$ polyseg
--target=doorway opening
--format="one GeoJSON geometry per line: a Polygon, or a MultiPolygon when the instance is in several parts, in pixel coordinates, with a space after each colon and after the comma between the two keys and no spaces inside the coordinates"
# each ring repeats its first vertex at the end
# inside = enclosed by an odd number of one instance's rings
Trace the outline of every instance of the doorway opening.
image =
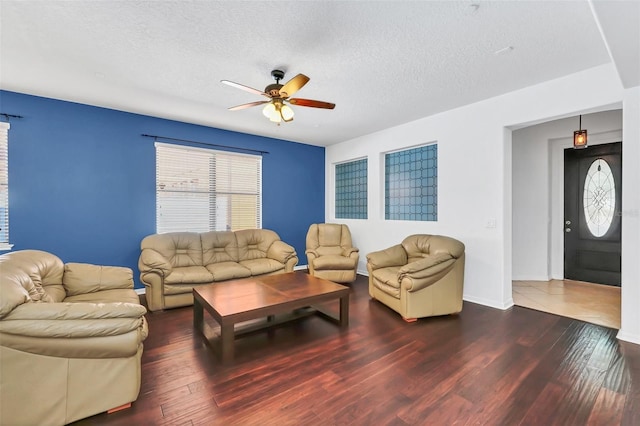
{"type": "Polygon", "coordinates": [[[589,149],[573,150],[572,135],[578,123],[578,116],[548,122],[512,131],[512,281],[512,296],[516,305],[577,319],[613,328],[620,329],[620,236],[622,224],[620,199],[621,177],[621,161],[607,157],[607,150],[617,151],[621,156],[622,124],[622,111],[618,109],[583,115],[583,126],[589,129],[589,149]],[[569,157],[569,165],[565,167],[565,155],[569,157]]]}

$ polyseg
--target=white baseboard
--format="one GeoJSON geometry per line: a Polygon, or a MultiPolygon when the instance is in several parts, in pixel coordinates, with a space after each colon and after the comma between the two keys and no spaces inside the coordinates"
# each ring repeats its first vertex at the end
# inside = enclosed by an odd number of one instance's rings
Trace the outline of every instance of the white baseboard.
{"type": "Polygon", "coordinates": [[[512,281],[541,281],[546,282],[552,280],[550,279],[553,279],[548,276],[539,276],[527,275],[524,275],[520,276],[512,276],[512,281]]]}
{"type": "Polygon", "coordinates": [[[640,345],[640,335],[629,333],[627,333],[622,330],[620,330],[617,335],[617,339],[635,344],[640,345]]]}
{"type": "Polygon", "coordinates": [[[493,308],[502,310],[506,310],[514,306],[514,303],[512,298],[507,299],[504,304],[498,303],[494,300],[482,298],[479,298],[471,296],[463,296],[463,300],[469,302],[474,303],[493,308]]]}
{"type": "Polygon", "coordinates": [[[133,290],[139,295],[147,294],[146,293],[146,288],[144,287],[142,288],[137,288],[133,290]]]}

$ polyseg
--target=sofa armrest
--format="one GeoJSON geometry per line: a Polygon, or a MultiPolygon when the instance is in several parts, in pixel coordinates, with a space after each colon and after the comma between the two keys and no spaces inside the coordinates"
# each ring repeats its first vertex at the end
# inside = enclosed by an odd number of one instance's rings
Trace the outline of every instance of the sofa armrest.
{"type": "Polygon", "coordinates": [[[373,271],[380,268],[395,266],[401,266],[407,264],[407,255],[402,245],[398,244],[384,250],[367,254],[367,262],[373,271]]]}
{"type": "Polygon", "coordinates": [[[172,270],[172,267],[168,260],[161,254],[155,250],[148,248],[146,248],[141,251],[138,264],[141,273],[150,272],[154,272],[158,273],[162,276],[168,276],[172,270]]]}
{"type": "Polygon", "coordinates": [[[277,240],[272,243],[267,252],[267,257],[278,261],[284,264],[290,259],[296,255],[295,249],[290,245],[280,240],[277,240]]]}
{"type": "Polygon", "coordinates": [[[141,305],[130,303],[116,302],[118,303],[28,303],[21,305],[16,308],[0,322],[0,332],[9,334],[33,337],[54,338],[77,338],[121,335],[137,329],[142,326],[146,309],[141,305]]]}
{"type": "Polygon", "coordinates": [[[114,289],[133,289],[134,285],[133,278],[133,272],[130,268],[113,266],[104,266],[80,263],[68,263],[64,265],[64,271],[62,283],[68,296],[97,292],[98,291],[114,289]]]}
{"type": "Polygon", "coordinates": [[[418,261],[403,266],[398,272],[398,278],[401,282],[404,289],[411,292],[420,290],[433,284],[439,280],[451,270],[456,260],[448,253],[441,253],[441,254],[429,256],[418,261]]]}

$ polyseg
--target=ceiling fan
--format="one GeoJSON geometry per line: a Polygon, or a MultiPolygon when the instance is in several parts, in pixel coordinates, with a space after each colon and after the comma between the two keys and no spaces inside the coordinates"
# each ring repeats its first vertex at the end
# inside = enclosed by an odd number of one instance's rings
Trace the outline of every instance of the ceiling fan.
{"type": "Polygon", "coordinates": [[[284,77],[284,72],[280,70],[272,70],[271,75],[277,83],[269,85],[262,91],[237,83],[227,80],[221,80],[221,83],[252,93],[265,96],[271,100],[257,101],[228,108],[232,111],[240,110],[259,105],[267,104],[263,109],[263,114],[273,122],[280,124],[282,121],[289,122],[293,120],[294,113],[292,108],[288,104],[300,106],[327,109],[333,109],[336,105],[328,102],[298,98],[289,98],[299,90],[309,81],[309,77],[302,74],[297,75],[283,85],[279,83],[284,77]]]}

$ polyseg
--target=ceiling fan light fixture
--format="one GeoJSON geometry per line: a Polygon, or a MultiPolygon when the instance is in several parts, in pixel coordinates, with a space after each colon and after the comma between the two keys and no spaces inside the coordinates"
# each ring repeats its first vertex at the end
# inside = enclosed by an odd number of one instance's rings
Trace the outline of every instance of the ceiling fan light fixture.
{"type": "Polygon", "coordinates": [[[292,121],[294,116],[294,112],[292,108],[287,105],[282,105],[281,109],[280,110],[282,117],[282,119],[286,122],[292,121]]]}
{"type": "Polygon", "coordinates": [[[275,114],[276,108],[275,110],[275,105],[271,102],[270,101],[263,109],[263,115],[268,118],[271,119],[272,115],[275,114]]]}

